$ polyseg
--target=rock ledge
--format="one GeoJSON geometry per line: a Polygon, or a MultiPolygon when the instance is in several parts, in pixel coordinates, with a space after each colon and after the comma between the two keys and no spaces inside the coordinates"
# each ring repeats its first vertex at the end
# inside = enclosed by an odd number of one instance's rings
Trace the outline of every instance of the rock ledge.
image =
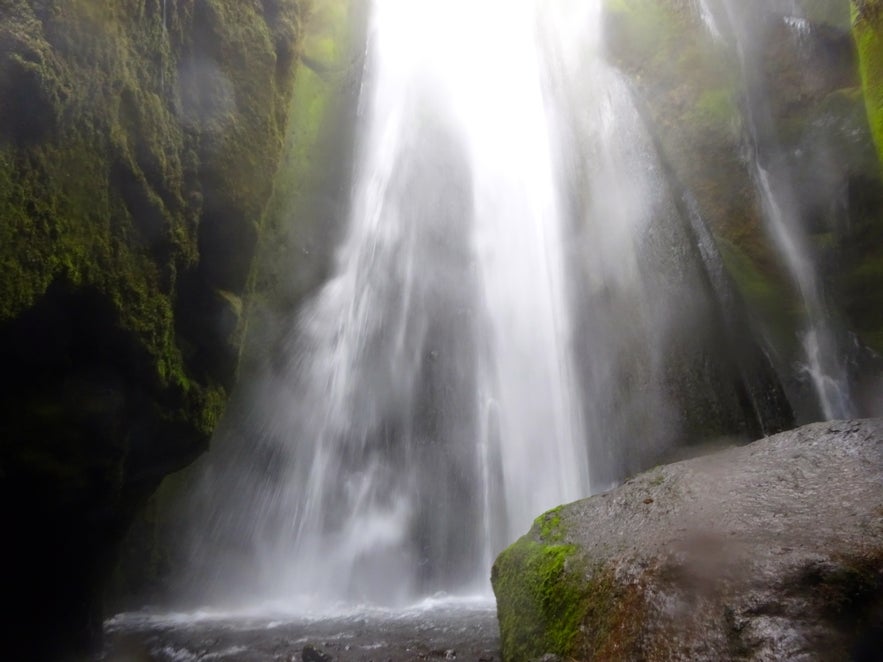
{"type": "Polygon", "coordinates": [[[497,597],[504,659],[511,662],[541,658],[545,653],[581,660],[673,660],[872,659],[883,647],[883,419],[813,424],[709,456],[654,468],[610,492],[555,509],[538,518],[529,533],[499,555],[491,577],[497,597]]]}

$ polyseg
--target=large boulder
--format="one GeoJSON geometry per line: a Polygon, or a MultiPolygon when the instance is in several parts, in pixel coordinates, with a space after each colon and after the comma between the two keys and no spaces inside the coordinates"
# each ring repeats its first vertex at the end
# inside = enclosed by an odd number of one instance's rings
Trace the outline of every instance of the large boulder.
{"type": "Polygon", "coordinates": [[[876,659],[883,642],[883,419],[813,424],[739,447],[657,468],[637,476],[613,491],[555,509],[537,519],[530,532],[502,553],[494,565],[492,579],[497,598],[504,659],[510,662],[535,659],[547,654],[582,660],[669,660],[876,659]]]}

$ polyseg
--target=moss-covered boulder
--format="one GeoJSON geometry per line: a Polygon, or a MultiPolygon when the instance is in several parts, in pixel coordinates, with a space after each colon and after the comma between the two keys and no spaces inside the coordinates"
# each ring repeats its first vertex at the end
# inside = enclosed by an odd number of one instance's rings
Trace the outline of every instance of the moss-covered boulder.
{"type": "Polygon", "coordinates": [[[166,474],[187,464],[203,450],[221,414],[236,371],[243,323],[242,308],[262,220],[283,146],[301,42],[301,21],[309,3],[296,0],[122,0],[12,0],[0,4],[0,354],[4,368],[0,383],[0,492],[7,509],[7,555],[12,577],[3,587],[15,619],[8,623],[13,657],[22,645],[27,659],[51,658],[73,641],[88,642],[100,627],[101,612],[96,597],[114,545],[136,509],[166,474]]]}
{"type": "Polygon", "coordinates": [[[615,490],[556,509],[538,518],[529,533],[498,556],[491,579],[497,598],[504,661],[517,662],[538,659],[547,654],[575,660],[650,660],[873,659],[883,643],[883,460],[883,419],[815,424],[712,455],[657,468],[634,478],[615,490]]]}
{"type": "Polygon", "coordinates": [[[494,563],[492,577],[494,590],[498,597],[498,609],[504,660],[531,660],[546,655],[567,659],[605,659],[618,649],[628,649],[637,631],[641,606],[638,592],[629,586],[618,586],[609,568],[601,566],[589,567],[575,544],[566,541],[559,507],[539,517],[530,532],[504,551],[494,563]],[[592,658],[584,658],[585,650],[595,651],[592,658]]]}

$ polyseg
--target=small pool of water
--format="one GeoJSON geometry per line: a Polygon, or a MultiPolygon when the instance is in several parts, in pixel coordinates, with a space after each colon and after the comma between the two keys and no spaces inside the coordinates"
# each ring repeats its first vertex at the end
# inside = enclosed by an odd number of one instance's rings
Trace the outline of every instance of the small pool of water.
{"type": "Polygon", "coordinates": [[[395,662],[417,660],[457,660],[477,662],[500,662],[499,635],[494,602],[485,598],[463,598],[437,597],[403,609],[390,609],[366,606],[341,608],[323,612],[299,614],[278,605],[233,611],[205,610],[184,613],[130,612],[117,615],[105,622],[105,649],[99,660],[103,662],[199,662],[203,661],[256,662],[280,661],[291,662],[395,662]]]}

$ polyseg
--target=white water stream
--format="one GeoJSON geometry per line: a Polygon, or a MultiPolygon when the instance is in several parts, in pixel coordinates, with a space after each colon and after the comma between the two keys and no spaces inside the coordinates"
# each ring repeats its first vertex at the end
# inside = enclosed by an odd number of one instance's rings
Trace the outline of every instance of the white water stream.
{"type": "Polygon", "coordinates": [[[763,22],[783,21],[798,41],[808,35],[809,23],[802,16],[798,3],[787,0],[757,7],[739,0],[701,0],[700,14],[710,33],[718,40],[721,34],[709,1],[717,3],[717,14],[726,20],[745,83],[743,113],[747,129],[748,157],[768,232],[804,306],[803,325],[799,338],[803,353],[801,369],[809,379],[822,416],[827,420],[851,418],[856,414],[850,391],[848,372],[841,346],[844,341],[838,337],[817,274],[817,269],[795,195],[791,172],[774,130],[767,99],[768,95],[757,43],[763,22]]]}
{"type": "Polygon", "coordinates": [[[291,339],[290,405],[274,423],[285,439],[281,482],[262,511],[266,581],[278,594],[394,602],[435,590],[486,590],[490,560],[544,509],[590,494],[587,452],[574,376],[563,219],[555,176],[553,134],[542,83],[543,62],[536,41],[536,4],[529,0],[377,0],[370,37],[368,70],[363,93],[361,143],[348,231],[337,257],[334,275],[303,311],[291,339]]]}

